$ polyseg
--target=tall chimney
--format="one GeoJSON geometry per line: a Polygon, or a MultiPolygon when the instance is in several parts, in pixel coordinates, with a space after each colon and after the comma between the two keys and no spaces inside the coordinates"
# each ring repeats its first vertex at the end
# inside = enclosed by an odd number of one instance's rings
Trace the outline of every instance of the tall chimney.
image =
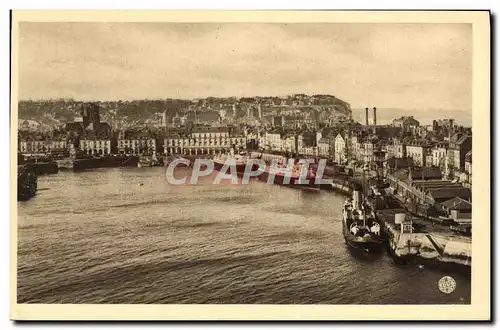
{"type": "Polygon", "coordinates": [[[368,108],[365,108],[365,125],[368,126],[369,124],[368,122],[369,110],[368,108]]]}
{"type": "Polygon", "coordinates": [[[373,108],[373,125],[377,126],[375,125],[377,125],[377,121],[376,110],[378,108],[374,107],[373,108]]]}

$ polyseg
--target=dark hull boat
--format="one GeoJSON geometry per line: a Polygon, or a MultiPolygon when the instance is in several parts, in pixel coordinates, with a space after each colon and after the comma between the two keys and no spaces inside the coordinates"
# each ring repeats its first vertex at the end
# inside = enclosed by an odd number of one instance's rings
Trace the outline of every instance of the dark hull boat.
{"type": "Polygon", "coordinates": [[[359,199],[359,192],[354,190],[353,199],[348,199],[345,203],[342,212],[342,216],[343,236],[348,246],[355,249],[363,250],[366,252],[377,253],[383,251],[383,242],[380,224],[376,220],[375,214],[365,202],[364,205],[360,206],[359,199]]]}

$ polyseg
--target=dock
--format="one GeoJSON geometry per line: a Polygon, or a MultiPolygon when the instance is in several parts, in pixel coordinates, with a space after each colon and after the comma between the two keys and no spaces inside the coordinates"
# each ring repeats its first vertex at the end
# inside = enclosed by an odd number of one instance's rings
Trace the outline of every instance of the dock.
{"type": "Polygon", "coordinates": [[[441,223],[436,223],[408,213],[403,206],[398,208],[382,209],[376,211],[377,219],[382,223],[384,233],[388,242],[388,253],[399,263],[414,263],[447,269],[451,271],[457,271],[470,273],[472,257],[472,245],[471,238],[457,234],[450,230],[450,227],[441,223]]]}

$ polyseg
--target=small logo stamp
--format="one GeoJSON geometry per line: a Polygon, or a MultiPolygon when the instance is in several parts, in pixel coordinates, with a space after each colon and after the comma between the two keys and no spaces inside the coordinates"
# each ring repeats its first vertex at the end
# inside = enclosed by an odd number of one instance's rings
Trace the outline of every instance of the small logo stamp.
{"type": "Polygon", "coordinates": [[[456,282],[452,277],[448,276],[445,276],[441,278],[438,283],[439,290],[444,293],[449,294],[453,292],[455,290],[456,286],[456,282]]]}

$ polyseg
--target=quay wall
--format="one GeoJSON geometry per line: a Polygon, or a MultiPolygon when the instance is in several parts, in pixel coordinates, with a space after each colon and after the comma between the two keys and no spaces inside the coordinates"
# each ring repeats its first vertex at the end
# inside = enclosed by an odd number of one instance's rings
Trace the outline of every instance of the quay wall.
{"type": "Polygon", "coordinates": [[[102,157],[95,157],[91,158],[75,159],[73,162],[73,171],[82,171],[88,169],[100,168],[121,167],[136,167],[139,162],[139,157],[135,156],[106,156],[102,157]]]}
{"type": "Polygon", "coordinates": [[[384,233],[388,242],[388,252],[397,262],[404,263],[415,263],[449,269],[470,272],[472,256],[472,245],[470,240],[454,236],[447,236],[436,232],[408,233],[401,234],[400,225],[396,225],[387,213],[381,211],[376,213],[384,228],[384,233]]]}
{"type": "Polygon", "coordinates": [[[24,166],[31,171],[33,171],[36,175],[57,174],[59,170],[57,162],[53,161],[49,161],[47,162],[41,162],[25,163],[24,166]]]}

